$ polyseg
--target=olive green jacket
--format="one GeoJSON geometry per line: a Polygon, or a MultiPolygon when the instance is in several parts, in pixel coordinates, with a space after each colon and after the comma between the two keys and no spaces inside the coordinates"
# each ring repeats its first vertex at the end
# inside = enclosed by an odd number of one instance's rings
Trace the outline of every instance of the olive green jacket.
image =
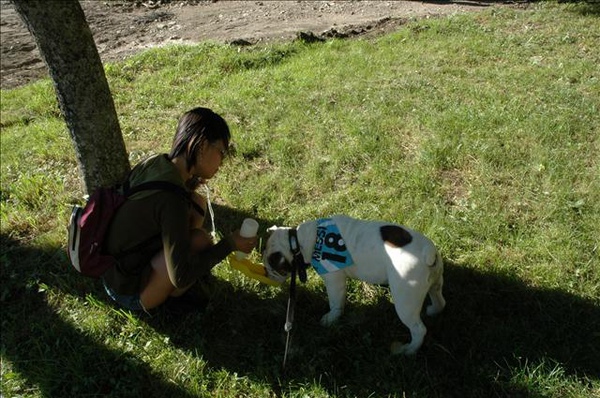
{"type": "MultiPolygon", "coordinates": [[[[117,211],[109,228],[106,242],[105,251],[118,259],[117,264],[103,275],[106,284],[119,294],[133,295],[141,293],[141,283],[151,272],[151,258],[162,249],[164,249],[169,276],[172,284],[177,288],[187,287],[203,276],[209,273],[211,269],[225,258],[235,248],[231,238],[225,238],[215,245],[201,252],[193,252],[191,248],[190,213],[190,201],[175,192],[156,190],[134,193],[117,211]],[[118,255],[141,246],[140,249],[125,256],[118,255]]],[[[146,181],[167,181],[185,187],[185,184],[175,166],[165,155],[156,155],[136,165],[129,178],[131,188],[146,181]]]]}

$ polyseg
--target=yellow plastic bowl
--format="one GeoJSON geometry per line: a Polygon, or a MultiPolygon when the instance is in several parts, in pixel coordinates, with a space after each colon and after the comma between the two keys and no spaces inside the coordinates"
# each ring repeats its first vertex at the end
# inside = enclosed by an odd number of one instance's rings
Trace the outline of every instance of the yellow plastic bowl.
{"type": "Polygon", "coordinates": [[[246,258],[238,259],[235,252],[228,256],[228,260],[231,267],[241,272],[245,275],[251,278],[272,286],[278,286],[282,283],[268,278],[267,273],[265,267],[261,264],[255,263],[250,260],[246,258]]]}

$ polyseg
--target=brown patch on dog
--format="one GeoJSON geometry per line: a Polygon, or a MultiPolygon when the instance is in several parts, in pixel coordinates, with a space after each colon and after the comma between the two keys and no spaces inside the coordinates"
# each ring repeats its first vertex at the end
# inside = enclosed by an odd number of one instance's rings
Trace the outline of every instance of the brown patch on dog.
{"type": "Polygon", "coordinates": [[[409,232],[399,226],[391,225],[386,226],[382,226],[380,229],[381,236],[383,240],[387,245],[398,248],[404,246],[408,244],[412,241],[412,237],[409,232]]]}

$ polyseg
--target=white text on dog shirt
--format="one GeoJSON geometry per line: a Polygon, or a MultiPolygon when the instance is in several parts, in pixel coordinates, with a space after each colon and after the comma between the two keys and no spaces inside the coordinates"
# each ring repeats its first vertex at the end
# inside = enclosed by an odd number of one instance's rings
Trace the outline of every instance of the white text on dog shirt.
{"type": "Polygon", "coordinates": [[[319,274],[323,274],[340,270],[353,264],[352,258],[348,250],[336,224],[330,219],[319,219],[317,222],[317,237],[311,261],[312,265],[319,274]]]}

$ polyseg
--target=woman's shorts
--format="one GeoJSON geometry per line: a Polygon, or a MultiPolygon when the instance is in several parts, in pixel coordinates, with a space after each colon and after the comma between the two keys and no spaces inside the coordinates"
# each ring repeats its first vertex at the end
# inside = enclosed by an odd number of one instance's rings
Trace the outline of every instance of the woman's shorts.
{"type": "Polygon", "coordinates": [[[112,300],[122,307],[129,310],[134,311],[142,311],[147,312],[144,308],[141,303],[139,295],[123,295],[117,293],[109,287],[103,279],[104,288],[106,292],[112,300]]]}

